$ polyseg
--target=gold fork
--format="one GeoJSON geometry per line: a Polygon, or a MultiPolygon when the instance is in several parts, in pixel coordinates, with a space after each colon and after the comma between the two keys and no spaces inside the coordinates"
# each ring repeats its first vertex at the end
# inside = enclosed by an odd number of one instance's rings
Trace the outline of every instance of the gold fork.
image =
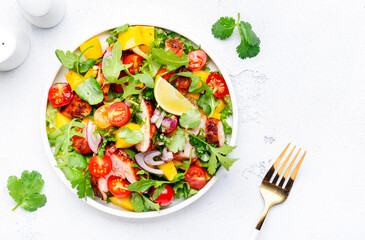
{"type": "Polygon", "coordinates": [[[285,160],[283,164],[281,164],[280,168],[272,181],[270,181],[278,168],[286,152],[289,147],[290,143],[289,143],[272,166],[268,172],[265,176],[260,186],[260,191],[265,203],[263,214],[258,222],[254,231],[251,235],[250,240],[255,240],[261,228],[269,210],[273,206],[280,203],[284,202],[287,198],[293,185],[295,179],[302,162],[306,154],[306,150],[304,153],[291,174],[289,178],[288,177],[290,171],[294,164],[296,159],[300,153],[301,149],[299,149],[292,160],[291,160],[289,165],[286,169],[284,175],[283,172],[290,158],[296,147],[294,146],[285,160]]]}

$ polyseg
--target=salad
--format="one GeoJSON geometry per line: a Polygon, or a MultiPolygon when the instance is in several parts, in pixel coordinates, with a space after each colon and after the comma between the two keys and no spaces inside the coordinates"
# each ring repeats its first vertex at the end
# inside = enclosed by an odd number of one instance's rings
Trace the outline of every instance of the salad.
{"type": "Polygon", "coordinates": [[[205,52],[186,38],[173,32],[150,26],[131,26],[126,24],[115,29],[109,30],[107,37],[96,36],[81,44],[76,52],[56,50],[56,56],[68,71],[63,82],[54,83],[49,89],[46,116],[46,123],[48,138],[58,167],[76,190],[79,198],[94,197],[110,202],[130,211],[141,212],[158,210],[167,206],[176,198],[189,198],[203,188],[221,166],[227,169],[237,160],[226,156],[235,149],[226,142],[233,130],[227,121],[233,113],[228,88],[224,79],[217,71],[211,71],[208,66],[209,58],[205,52]]]}

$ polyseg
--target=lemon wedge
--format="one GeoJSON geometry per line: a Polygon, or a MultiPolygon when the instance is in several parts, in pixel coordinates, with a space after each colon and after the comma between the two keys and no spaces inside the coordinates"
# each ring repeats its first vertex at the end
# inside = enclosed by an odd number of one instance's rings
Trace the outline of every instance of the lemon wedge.
{"type": "Polygon", "coordinates": [[[160,76],[157,76],[156,78],[154,90],[155,99],[161,108],[170,113],[176,115],[180,115],[186,112],[187,110],[195,108],[193,104],[192,104],[176,89],[173,86],[160,76]]]}

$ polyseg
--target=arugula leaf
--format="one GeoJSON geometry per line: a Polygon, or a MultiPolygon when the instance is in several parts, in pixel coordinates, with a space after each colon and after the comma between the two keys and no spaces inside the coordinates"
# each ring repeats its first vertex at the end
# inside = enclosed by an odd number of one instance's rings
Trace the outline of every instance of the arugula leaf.
{"type": "Polygon", "coordinates": [[[114,133],[115,129],[116,131],[115,127],[113,127],[108,130],[97,129],[94,133],[94,134],[98,134],[98,133],[102,134],[102,142],[99,147],[98,150],[98,156],[103,157],[104,157],[105,150],[106,144],[107,146],[108,141],[112,141],[114,142],[116,141],[116,137],[114,133]]]}
{"type": "Polygon", "coordinates": [[[230,17],[221,17],[217,22],[213,24],[211,29],[212,33],[214,36],[215,37],[223,40],[228,38],[232,35],[233,31],[236,26],[236,22],[235,22],[234,18],[230,17]]]}
{"type": "Polygon", "coordinates": [[[185,136],[185,134],[183,130],[180,129],[176,132],[177,133],[170,138],[171,141],[168,144],[167,142],[168,147],[171,152],[175,153],[179,151],[184,149],[186,144],[187,140],[185,136]]]}
{"type": "Polygon", "coordinates": [[[125,24],[123,25],[118,27],[114,29],[109,30],[108,32],[112,35],[118,35],[119,33],[126,32],[128,30],[129,26],[129,24],[125,24]]]}
{"type": "Polygon", "coordinates": [[[229,17],[222,17],[213,25],[211,30],[214,37],[219,38],[223,40],[231,36],[235,27],[237,27],[241,39],[241,43],[237,46],[236,50],[238,55],[241,59],[250,58],[257,56],[260,51],[260,40],[257,36],[252,30],[252,26],[248,22],[240,21],[240,13],[238,13],[238,19],[236,23],[233,18],[229,17]]]}
{"type": "Polygon", "coordinates": [[[158,187],[165,183],[170,183],[167,181],[162,181],[151,179],[142,179],[138,181],[131,184],[127,186],[127,189],[131,191],[141,192],[145,192],[148,189],[153,186],[157,188],[158,187]]]}
{"type": "Polygon", "coordinates": [[[9,176],[7,183],[7,187],[9,191],[9,195],[17,202],[17,205],[12,209],[13,211],[19,206],[28,211],[35,211],[39,208],[44,206],[48,200],[44,194],[39,194],[43,187],[44,181],[40,173],[36,171],[29,172],[28,170],[23,171],[20,180],[15,176],[9,176]]]}
{"type": "Polygon", "coordinates": [[[134,159],[134,156],[137,154],[135,152],[131,150],[126,148],[126,149],[123,150],[128,154],[128,155],[130,159],[134,159]]]}
{"type": "Polygon", "coordinates": [[[152,196],[152,200],[156,200],[157,197],[161,195],[162,191],[164,190],[166,185],[164,184],[156,188],[152,196]]]}
{"type": "Polygon", "coordinates": [[[78,68],[80,73],[85,73],[95,65],[96,61],[95,59],[89,58],[84,61],[80,62],[79,61],[79,66],[78,68]]]}
{"type": "Polygon", "coordinates": [[[76,53],[72,53],[69,51],[68,50],[65,54],[62,50],[57,49],[55,52],[55,53],[57,57],[64,67],[68,68],[69,69],[74,69],[77,61],[78,56],[76,53]]]}
{"type": "Polygon", "coordinates": [[[150,74],[138,74],[133,76],[134,80],[139,81],[142,83],[144,83],[147,87],[152,88],[154,88],[154,81],[150,74]]]}
{"type": "MultiPolygon", "coordinates": [[[[153,48],[160,48],[164,49],[165,47],[165,42],[167,38],[167,36],[164,30],[163,29],[155,28],[155,40],[150,43],[150,47],[153,48]]],[[[153,77],[155,75],[154,73],[153,77]]]]}
{"type": "Polygon", "coordinates": [[[46,110],[46,127],[48,127],[52,129],[55,129],[56,127],[56,114],[58,110],[58,109],[51,104],[48,104],[46,110]]]}
{"type": "Polygon", "coordinates": [[[200,125],[201,121],[201,114],[198,109],[194,109],[196,108],[187,110],[187,112],[182,114],[179,121],[180,125],[185,128],[196,128],[200,125]]]}
{"type": "Polygon", "coordinates": [[[202,107],[204,113],[209,114],[209,119],[213,114],[215,109],[219,104],[220,102],[215,98],[213,94],[213,90],[209,87],[210,88],[207,88],[205,93],[198,98],[197,105],[201,107],[202,107]]]}
{"type": "Polygon", "coordinates": [[[159,48],[153,48],[151,52],[152,52],[152,56],[158,63],[167,65],[167,68],[166,68],[168,72],[173,71],[182,66],[188,67],[189,61],[189,60],[188,56],[184,53],[183,53],[181,58],[174,54],[171,50],[165,51],[163,49],[159,48]]]}
{"type": "Polygon", "coordinates": [[[152,88],[145,88],[143,91],[142,96],[144,99],[149,100],[155,100],[154,93],[154,89],[152,88]]]}
{"type": "Polygon", "coordinates": [[[117,38],[115,36],[111,36],[107,38],[106,41],[108,44],[108,46],[110,46],[117,41],[117,38]]]}
{"type": "Polygon", "coordinates": [[[126,127],[119,131],[118,136],[123,139],[128,143],[135,144],[140,142],[144,139],[144,135],[141,131],[137,130],[131,130],[130,128],[126,127]]]}
{"type": "Polygon", "coordinates": [[[140,94],[142,91],[142,89],[136,88],[140,83],[140,81],[134,79],[134,77],[130,77],[129,76],[121,78],[123,79],[121,84],[123,88],[123,94],[121,98],[124,99],[125,99],[130,96],[140,94]],[[125,83],[129,83],[128,84],[126,87],[125,83]]]}
{"type": "Polygon", "coordinates": [[[82,74],[86,73],[89,69],[93,67],[96,62],[96,60],[91,58],[87,59],[84,59],[86,58],[82,56],[83,53],[89,49],[90,48],[88,48],[84,50],[84,52],[79,55],[75,53],[70,53],[72,52],[68,51],[65,53],[61,50],[57,49],[55,53],[57,57],[64,67],[82,74]]]}
{"type": "Polygon", "coordinates": [[[169,81],[171,82],[180,76],[191,78],[191,83],[189,88],[189,92],[191,92],[195,90],[198,86],[200,81],[201,81],[200,77],[195,75],[191,72],[180,72],[182,73],[178,73],[171,76],[169,81]]]}
{"type": "Polygon", "coordinates": [[[91,105],[95,105],[102,102],[104,98],[104,96],[99,84],[93,76],[90,76],[90,78],[86,79],[80,84],[76,86],[75,91],[79,97],[86,101],[91,105]]]}
{"type": "Polygon", "coordinates": [[[117,81],[121,71],[126,69],[132,65],[133,64],[124,65],[121,61],[122,52],[122,48],[119,42],[116,42],[113,47],[112,52],[112,56],[111,58],[107,58],[106,57],[104,66],[102,67],[103,73],[106,79],[106,83],[114,83],[117,81]]]}

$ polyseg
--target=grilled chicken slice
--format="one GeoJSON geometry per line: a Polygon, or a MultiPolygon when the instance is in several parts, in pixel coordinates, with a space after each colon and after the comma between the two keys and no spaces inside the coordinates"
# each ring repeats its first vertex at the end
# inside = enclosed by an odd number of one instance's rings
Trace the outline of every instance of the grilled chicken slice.
{"type": "Polygon", "coordinates": [[[137,114],[139,114],[144,122],[143,126],[142,126],[141,130],[144,135],[144,140],[135,145],[135,147],[138,151],[142,152],[146,152],[151,150],[155,148],[157,141],[154,141],[154,137],[156,133],[157,129],[155,125],[151,123],[151,118],[154,112],[153,105],[151,102],[146,100],[142,98],[141,103],[141,112],[137,114]]]}
{"type": "Polygon", "coordinates": [[[84,118],[90,114],[92,110],[92,108],[90,104],[82,99],[75,93],[71,101],[68,105],[61,107],[60,112],[64,115],[70,118],[84,118]]]}
{"type": "Polygon", "coordinates": [[[209,118],[206,122],[206,128],[207,142],[210,143],[217,144],[219,148],[220,147],[223,146],[225,141],[225,136],[222,122],[220,120],[213,118],[209,118]]]}
{"type": "Polygon", "coordinates": [[[140,169],[132,167],[132,164],[134,164],[134,161],[130,159],[127,153],[122,149],[117,149],[114,154],[113,154],[109,157],[111,158],[113,167],[112,168],[112,175],[119,176],[123,178],[123,179],[127,179],[130,183],[134,183],[140,179],[138,175],[136,175],[136,172],[140,169]]]}
{"type": "MultiPolygon", "coordinates": [[[[101,89],[103,93],[104,97],[103,101],[106,102],[107,100],[110,87],[110,84],[104,84],[104,85],[101,89]]],[[[103,104],[103,103],[104,102],[100,103],[103,104]]]]}
{"type": "Polygon", "coordinates": [[[182,57],[183,49],[183,41],[179,39],[167,39],[165,42],[165,51],[170,50],[176,55],[181,58],[182,57]]]}
{"type": "Polygon", "coordinates": [[[83,137],[79,136],[76,135],[72,137],[72,141],[73,143],[72,145],[78,153],[85,155],[93,153],[89,146],[86,136],[86,127],[83,128],[78,128],[77,131],[82,133],[83,137]]]}
{"type": "MultiPolygon", "coordinates": [[[[177,89],[181,94],[186,95],[191,84],[191,78],[187,77],[179,76],[179,77],[172,81],[176,86],[177,89]]],[[[183,68],[179,70],[179,74],[181,72],[185,72],[189,71],[184,68],[183,68]]]]}
{"type": "Polygon", "coordinates": [[[91,184],[93,188],[94,192],[94,195],[101,198],[102,200],[106,200],[107,198],[107,194],[106,194],[108,191],[107,184],[107,180],[103,177],[99,177],[91,176],[90,181],[91,179],[91,184]]]}

